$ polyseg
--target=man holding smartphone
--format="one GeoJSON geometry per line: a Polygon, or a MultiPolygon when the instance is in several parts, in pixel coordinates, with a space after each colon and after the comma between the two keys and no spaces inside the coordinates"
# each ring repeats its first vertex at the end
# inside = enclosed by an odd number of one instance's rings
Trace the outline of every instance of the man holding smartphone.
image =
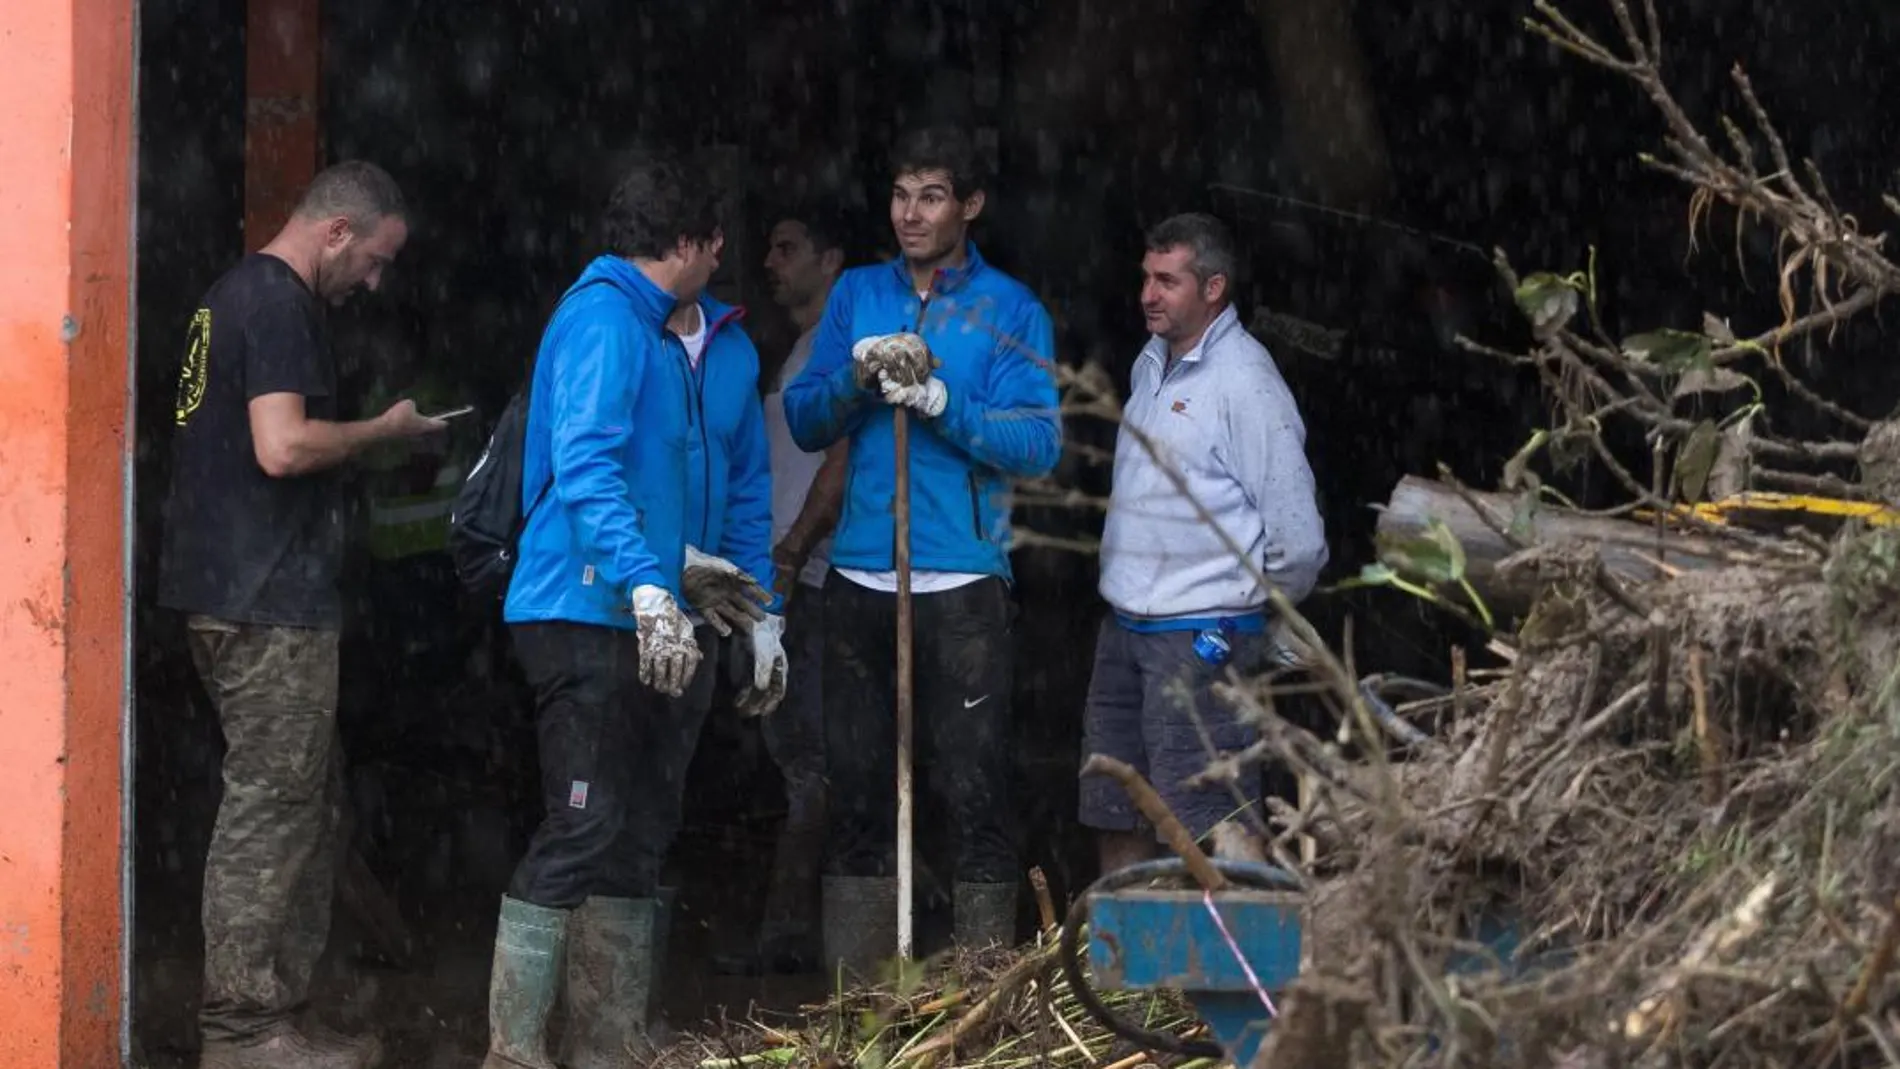
{"type": "Polygon", "coordinates": [[[192,659],[217,711],[227,747],[222,770],[224,789],[206,865],[203,910],[205,952],[201,1069],[359,1069],[381,1058],[375,1038],[347,1039],[298,1022],[327,939],[343,793],[336,725],[343,541],[338,467],[378,443],[434,436],[447,428],[403,399],[367,421],[338,421],[337,375],[322,306],[341,303],[361,288],[374,291],[408,237],[403,198],[394,180],[374,164],[347,161],[317,174],[280,233],[213,284],[193,318],[177,390],[174,473],[166,506],[158,594],[161,606],[184,613],[192,659]]]}

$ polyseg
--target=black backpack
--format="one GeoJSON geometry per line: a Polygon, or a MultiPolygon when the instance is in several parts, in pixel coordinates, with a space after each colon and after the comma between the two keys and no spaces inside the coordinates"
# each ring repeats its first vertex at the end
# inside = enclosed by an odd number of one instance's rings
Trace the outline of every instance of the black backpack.
{"type": "Polygon", "coordinates": [[[463,587],[476,599],[505,599],[516,562],[518,544],[532,511],[545,499],[553,480],[546,481],[525,513],[521,506],[525,439],[530,392],[525,384],[504,409],[482,454],[466,478],[453,503],[446,547],[463,587]]]}
{"type": "MultiPolygon", "coordinates": [[[[551,474],[525,512],[521,507],[525,442],[534,369],[531,361],[526,382],[507,405],[493,429],[488,444],[463,483],[453,503],[447,539],[447,551],[463,587],[477,599],[505,600],[516,564],[519,542],[531,515],[549,494],[553,481],[551,474]]],[[[586,286],[570,291],[569,296],[586,286]]]]}

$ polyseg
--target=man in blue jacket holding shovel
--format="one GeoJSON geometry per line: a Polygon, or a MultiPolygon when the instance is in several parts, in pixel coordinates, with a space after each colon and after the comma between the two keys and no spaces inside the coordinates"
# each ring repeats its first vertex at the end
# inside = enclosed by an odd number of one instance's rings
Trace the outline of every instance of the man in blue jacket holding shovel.
{"type": "Polygon", "coordinates": [[[894,412],[908,410],[916,732],[933,765],[928,784],[944,798],[955,835],[955,939],[969,948],[1013,940],[1018,877],[1009,806],[1012,655],[1010,480],[1047,474],[1059,460],[1061,438],[1051,319],[1029,289],[985,262],[967,234],[986,203],[985,177],[972,144],[961,132],[938,129],[912,133],[893,156],[890,219],[902,254],[897,260],[847,271],[831,292],[807,368],[785,390],[786,419],[799,448],[815,451],[849,440],[848,488],[825,592],[830,620],[824,669],[827,689],[826,764],[830,787],[830,855],[822,896],[825,958],[863,973],[896,952],[895,643],[896,613],[894,412]]]}

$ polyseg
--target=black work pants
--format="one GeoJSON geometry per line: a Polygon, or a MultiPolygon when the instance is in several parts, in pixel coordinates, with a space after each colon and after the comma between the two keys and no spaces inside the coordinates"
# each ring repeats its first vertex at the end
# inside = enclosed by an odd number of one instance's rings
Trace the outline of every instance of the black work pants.
{"type": "MultiPolygon", "coordinates": [[[[1018,879],[1010,813],[1012,642],[1013,609],[1006,583],[990,578],[952,590],[913,596],[916,781],[942,800],[952,827],[956,881],[1000,884],[1018,879]]],[[[896,595],[863,587],[833,571],[826,584],[825,757],[828,785],[829,869],[834,875],[867,877],[895,875],[896,828],[896,595]]]]}
{"type": "Polygon", "coordinates": [[[516,652],[534,695],[545,815],[511,881],[509,896],[545,908],[572,909],[589,897],[647,898],[655,895],[679,800],[668,796],[683,782],[683,771],[665,767],[682,749],[690,762],[691,745],[678,746],[667,699],[638,680],[638,638],[634,631],[567,623],[511,625],[516,652]]]}

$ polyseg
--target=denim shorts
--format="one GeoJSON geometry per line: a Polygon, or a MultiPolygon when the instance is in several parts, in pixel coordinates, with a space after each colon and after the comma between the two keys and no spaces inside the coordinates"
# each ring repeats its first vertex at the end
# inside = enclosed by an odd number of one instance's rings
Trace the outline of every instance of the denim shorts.
{"type": "MultiPolygon", "coordinates": [[[[1205,770],[1217,751],[1228,755],[1254,744],[1258,732],[1240,720],[1234,708],[1214,695],[1213,685],[1227,677],[1226,668],[1207,664],[1193,650],[1195,631],[1135,632],[1109,617],[1100,629],[1086,708],[1083,757],[1097,753],[1123,760],[1145,776],[1178,818],[1197,839],[1248,804],[1258,806],[1262,782],[1258,763],[1242,769],[1233,788],[1222,782],[1192,788],[1185,782],[1205,770]]],[[[1119,784],[1107,777],[1089,776],[1080,783],[1080,822],[1097,830],[1127,832],[1147,827],[1119,784]]],[[[1229,635],[1234,652],[1228,664],[1246,673],[1263,666],[1270,641],[1262,634],[1229,635]]]]}

